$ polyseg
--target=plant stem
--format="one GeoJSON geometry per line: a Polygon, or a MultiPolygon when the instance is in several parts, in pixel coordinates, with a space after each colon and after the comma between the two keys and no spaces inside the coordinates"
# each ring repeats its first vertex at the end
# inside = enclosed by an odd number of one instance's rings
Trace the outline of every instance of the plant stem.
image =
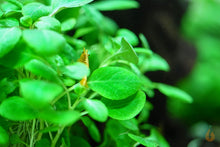
{"type": "MultiPolygon", "coordinates": [[[[48,134],[49,132],[49,136],[52,141],[53,139],[53,137],[51,132],[49,130],[48,134]]],[[[49,127],[48,123],[45,121],[46,128],[47,127],[49,127]]]]}
{"type": "Polygon", "coordinates": [[[88,112],[87,111],[83,111],[82,113],[81,111],[81,116],[88,114],[88,112]]]}
{"type": "Polygon", "coordinates": [[[56,98],[53,100],[51,104],[53,105],[61,98],[66,94],[72,91],[75,87],[75,85],[71,86],[71,87],[67,89],[56,98]]]}
{"type": "Polygon", "coordinates": [[[34,133],[35,129],[36,119],[34,119],[32,125],[31,135],[30,142],[30,147],[34,147],[34,133]]]}
{"type": "MultiPolygon", "coordinates": [[[[44,128],[44,124],[42,120],[38,120],[40,121],[40,126],[39,130],[42,130],[44,128]]],[[[43,134],[44,133],[39,132],[38,135],[37,140],[40,140],[43,134]]]]}
{"type": "Polygon", "coordinates": [[[79,96],[71,107],[70,111],[71,110],[74,110],[77,105],[79,104],[80,100],[79,96]]]}
{"type": "Polygon", "coordinates": [[[97,96],[99,94],[96,92],[92,93],[88,98],[89,99],[91,99],[97,96]]]}
{"type": "Polygon", "coordinates": [[[56,135],[52,141],[51,147],[55,147],[57,142],[65,127],[63,127],[65,126],[61,127],[58,131],[56,135]]]}

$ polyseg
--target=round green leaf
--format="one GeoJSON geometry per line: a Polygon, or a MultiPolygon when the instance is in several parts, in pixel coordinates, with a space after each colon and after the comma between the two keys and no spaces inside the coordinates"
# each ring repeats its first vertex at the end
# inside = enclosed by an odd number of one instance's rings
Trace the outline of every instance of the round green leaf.
{"type": "Polygon", "coordinates": [[[20,38],[21,34],[21,30],[18,28],[14,27],[12,28],[0,28],[0,35],[1,33],[0,38],[0,58],[2,57],[10,51],[11,51],[12,48],[16,45],[20,38]]]}
{"type": "Polygon", "coordinates": [[[39,113],[39,117],[44,120],[45,120],[54,124],[58,124],[63,126],[70,125],[76,122],[80,117],[81,116],[79,112],[77,111],[71,111],[73,110],[65,111],[57,111],[50,109],[42,111],[39,113]]]}
{"type": "Polygon", "coordinates": [[[33,108],[22,98],[15,96],[13,97],[11,97],[3,101],[0,106],[0,114],[4,117],[11,120],[17,121],[21,121],[30,120],[36,118],[37,115],[33,108]]]}
{"type": "Polygon", "coordinates": [[[133,131],[138,131],[139,130],[138,125],[138,121],[134,118],[127,120],[121,120],[118,122],[126,128],[133,131]]]}
{"type": "Polygon", "coordinates": [[[104,105],[101,101],[97,100],[94,100],[86,99],[83,104],[84,104],[85,109],[88,111],[89,116],[93,118],[93,119],[101,122],[105,122],[107,119],[108,115],[108,111],[105,105],[105,103],[104,105]]]}
{"type": "Polygon", "coordinates": [[[24,30],[23,33],[23,37],[26,42],[34,51],[35,52],[41,55],[46,55],[44,56],[53,55],[59,53],[65,46],[66,42],[64,38],[59,34],[53,31],[47,30],[24,30]]]}
{"type": "Polygon", "coordinates": [[[90,72],[88,67],[83,63],[79,62],[76,62],[71,65],[69,65],[62,67],[60,67],[61,72],[65,75],[71,78],[80,80],[81,79],[84,77],[89,75],[89,71],[90,72]]]}
{"type": "Polygon", "coordinates": [[[129,96],[135,93],[140,87],[140,81],[138,77],[133,73],[123,68],[119,67],[103,67],[94,71],[89,79],[88,84],[90,88],[98,93],[104,97],[109,99],[116,100],[124,99],[129,96]]]}
{"type": "Polygon", "coordinates": [[[145,58],[143,62],[141,63],[140,68],[140,69],[143,73],[149,71],[158,71],[156,70],[168,71],[170,70],[169,65],[166,60],[161,57],[158,55],[154,53],[155,54],[153,54],[149,57],[145,58]]]}
{"type": "Polygon", "coordinates": [[[20,81],[20,91],[22,96],[29,102],[34,106],[38,108],[44,107],[46,105],[50,104],[51,101],[62,92],[63,88],[58,85],[53,83],[49,83],[44,81],[36,80],[24,80],[20,81]]]}
{"type": "Polygon", "coordinates": [[[45,78],[51,81],[60,81],[56,72],[56,71],[49,66],[45,64],[41,61],[34,59],[32,60],[25,65],[25,69],[37,75],[45,78]]]}
{"type": "Polygon", "coordinates": [[[38,29],[45,29],[57,31],[59,32],[61,29],[61,25],[60,23],[56,18],[48,16],[43,16],[45,17],[41,17],[39,20],[39,21],[36,22],[35,25],[38,29]]]}
{"type": "Polygon", "coordinates": [[[26,5],[22,8],[22,13],[24,16],[28,16],[32,18],[33,21],[34,19],[34,21],[43,16],[45,16],[49,14],[51,9],[50,7],[44,5],[44,4],[36,2],[32,2],[34,3],[30,3],[26,5]]]}
{"type": "Polygon", "coordinates": [[[94,0],[61,0],[63,1],[59,0],[52,0],[52,3],[51,1],[53,10],[52,15],[53,15],[62,10],[63,9],[68,8],[79,7],[84,5],[94,0]]]}
{"type": "Polygon", "coordinates": [[[0,145],[6,145],[9,141],[9,136],[5,130],[0,126],[0,145]]]}
{"type": "Polygon", "coordinates": [[[136,34],[131,31],[127,29],[120,29],[119,31],[118,29],[117,36],[119,37],[123,37],[133,46],[134,46],[138,45],[139,41],[137,36],[135,35],[136,34]]]}
{"type": "Polygon", "coordinates": [[[19,23],[17,19],[13,18],[4,18],[6,19],[1,19],[0,22],[0,27],[18,27],[19,25],[19,23]]]}
{"type": "Polygon", "coordinates": [[[68,31],[72,29],[73,29],[76,24],[76,19],[72,18],[70,18],[66,20],[61,23],[61,31],[68,31]]]}
{"type": "Polygon", "coordinates": [[[132,139],[141,144],[148,147],[159,147],[159,145],[156,141],[149,139],[145,138],[132,134],[128,133],[128,136],[132,139]]]}
{"type": "Polygon", "coordinates": [[[32,25],[32,21],[33,22],[31,17],[29,16],[24,16],[20,18],[20,22],[23,26],[28,27],[32,25]]]}
{"type": "Polygon", "coordinates": [[[101,135],[99,131],[99,130],[94,122],[88,117],[82,117],[81,119],[84,124],[88,129],[88,131],[90,135],[94,141],[99,142],[101,141],[101,135]]]}
{"type": "Polygon", "coordinates": [[[188,94],[184,91],[178,88],[164,84],[160,83],[161,84],[157,84],[157,86],[156,86],[160,92],[167,96],[167,97],[172,98],[178,99],[188,103],[192,103],[193,102],[193,98],[188,94]]]}
{"type": "Polygon", "coordinates": [[[141,111],[144,106],[146,99],[145,93],[141,91],[138,91],[136,94],[132,95],[125,99],[121,100],[111,100],[103,98],[102,97],[102,102],[105,104],[108,109],[109,116],[115,119],[122,120],[126,120],[130,119],[134,117],[141,111]]]}

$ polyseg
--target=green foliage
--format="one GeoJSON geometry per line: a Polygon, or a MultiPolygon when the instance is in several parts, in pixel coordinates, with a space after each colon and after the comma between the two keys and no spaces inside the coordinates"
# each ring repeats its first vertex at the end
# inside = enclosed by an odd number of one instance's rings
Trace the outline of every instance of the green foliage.
{"type": "Polygon", "coordinates": [[[116,23],[112,20],[104,16],[100,11],[118,10],[132,8],[137,8],[139,4],[135,0],[117,1],[98,1],[88,5],[93,0],[8,0],[0,3],[0,105],[0,146],[28,146],[32,147],[49,146],[53,147],[58,146],[91,146],[91,139],[101,146],[136,146],[140,144],[148,146],[152,146],[158,144],[162,146],[168,146],[164,138],[158,133],[154,127],[148,127],[148,130],[152,132],[150,136],[142,133],[142,129],[141,125],[146,124],[152,108],[154,107],[147,101],[146,96],[153,97],[154,89],[158,89],[166,95],[175,99],[181,99],[191,103],[191,98],[186,94],[178,89],[165,85],[152,82],[148,78],[144,76],[145,72],[150,71],[161,70],[168,71],[169,67],[165,60],[151,51],[146,38],[141,34],[138,38],[134,33],[127,29],[119,29],[116,23]],[[99,127],[102,122],[104,130],[99,127]],[[138,48],[139,42],[143,45],[138,48]]]}
{"type": "Polygon", "coordinates": [[[107,107],[109,112],[109,116],[115,119],[122,120],[126,120],[130,119],[134,117],[142,110],[145,103],[146,97],[145,99],[145,94],[141,91],[140,91],[135,94],[122,100],[110,100],[103,98],[102,100],[107,107]]]}
{"type": "Polygon", "coordinates": [[[1,35],[0,40],[1,38],[0,47],[0,57],[2,57],[8,53],[10,52],[10,51],[16,44],[19,40],[21,36],[21,31],[20,29],[16,27],[11,27],[13,28],[0,28],[0,33],[1,35]]]}
{"type": "Polygon", "coordinates": [[[94,71],[90,77],[88,83],[89,87],[94,91],[95,91],[106,98],[112,99],[113,100],[117,100],[124,99],[133,94],[140,88],[140,81],[138,77],[136,75],[129,71],[123,68],[119,67],[103,67],[94,71]]]}
{"type": "Polygon", "coordinates": [[[219,74],[220,70],[220,58],[219,54],[220,38],[219,39],[220,34],[219,29],[220,25],[220,21],[217,19],[220,12],[220,4],[218,1],[208,0],[193,0],[189,3],[189,7],[187,11],[182,20],[182,32],[185,38],[190,42],[196,47],[197,55],[193,68],[189,75],[178,83],[179,87],[184,90],[188,93],[194,98],[194,102],[190,105],[186,103],[182,103],[177,100],[168,101],[168,107],[170,112],[175,116],[182,119],[188,123],[194,123],[198,121],[206,121],[211,123],[216,124],[220,122],[219,114],[218,113],[220,110],[220,101],[219,97],[220,93],[220,78],[219,74]]]}
{"type": "Polygon", "coordinates": [[[0,126],[0,145],[3,146],[7,146],[7,145],[9,141],[9,137],[6,131],[0,126]]]}

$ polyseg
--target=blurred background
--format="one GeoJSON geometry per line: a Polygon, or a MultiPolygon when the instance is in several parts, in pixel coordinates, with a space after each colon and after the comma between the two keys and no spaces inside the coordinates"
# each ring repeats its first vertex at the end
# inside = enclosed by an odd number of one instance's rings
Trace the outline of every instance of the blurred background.
{"type": "Polygon", "coordinates": [[[191,95],[194,99],[193,104],[186,104],[172,99],[172,101],[167,100],[165,96],[157,92],[155,98],[149,100],[155,106],[150,116],[149,122],[159,127],[161,131],[172,147],[220,147],[220,0],[137,0],[140,4],[140,8],[131,10],[121,11],[113,11],[103,13],[115,20],[121,28],[125,28],[129,29],[137,34],[142,33],[146,36],[152,50],[166,59],[170,66],[170,72],[149,72],[145,74],[156,82],[162,82],[176,86],[182,89],[191,95]]]}

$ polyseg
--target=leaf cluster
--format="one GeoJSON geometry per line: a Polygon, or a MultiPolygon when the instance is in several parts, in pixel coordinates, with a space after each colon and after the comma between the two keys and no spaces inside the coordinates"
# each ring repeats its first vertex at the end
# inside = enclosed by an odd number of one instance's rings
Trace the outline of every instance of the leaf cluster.
{"type": "Polygon", "coordinates": [[[158,70],[169,71],[169,66],[165,60],[151,51],[145,37],[141,34],[137,36],[129,30],[124,28],[120,29],[114,21],[104,16],[100,11],[119,10],[138,7],[138,3],[134,0],[112,1],[109,0],[94,2],[88,5],[93,0],[47,0],[43,1],[27,0],[7,0],[0,3],[0,75],[0,146],[14,146],[18,145],[39,147],[42,146],[91,146],[87,138],[91,138],[101,146],[133,146],[138,146],[140,144],[147,146],[169,146],[163,137],[154,126],[146,124],[152,105],[146,101],[146,97],[153,97],[154,93],[153,90],[158,89],[163,93],[169,97],[179,99],[188,102],[192,102],[191,97],[179,89],[160,83],[154,83],[144,75],[145,72],[158,70]],[[97,122],[106,123],[106,127],[104,133],[100,133],[100,129],[97,122]],[[150,130],[150,135],[142,134],[143,129],[150,130]],[[82,48],[88,49],[89,56],[87,56],[87,50],[82,48]]]}

